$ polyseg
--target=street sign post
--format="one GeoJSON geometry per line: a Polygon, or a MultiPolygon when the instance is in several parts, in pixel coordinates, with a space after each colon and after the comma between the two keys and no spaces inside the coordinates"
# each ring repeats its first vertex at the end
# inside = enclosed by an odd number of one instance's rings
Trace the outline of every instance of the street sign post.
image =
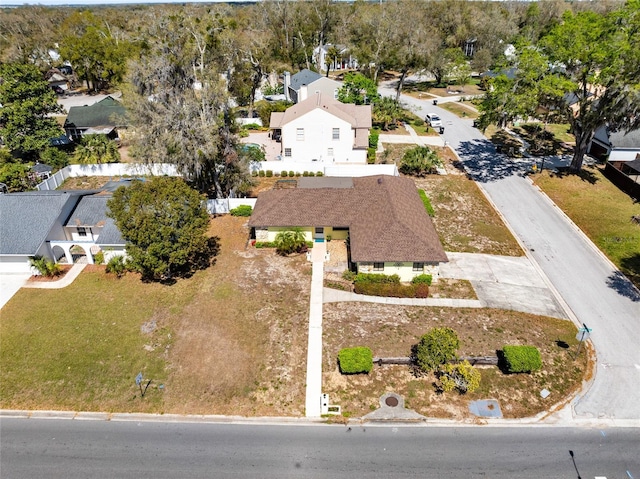
{"type": "Polygon", "coordinates": [[[579,343],[577,351],[574,357],[575,360],[578,357],[583,341],[588,340],[592,331],[592,329],[588,328],[585,323],[583,323],[583,327],[578,329],[578,334],[576,335],[576,339],[579,340],[579,343]]]}

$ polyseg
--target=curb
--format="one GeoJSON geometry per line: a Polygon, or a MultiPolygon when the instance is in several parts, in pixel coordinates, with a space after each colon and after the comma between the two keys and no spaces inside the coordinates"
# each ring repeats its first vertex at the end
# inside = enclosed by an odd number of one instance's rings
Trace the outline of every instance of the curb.
{"type": "Polygon", "coordinates": [[[578,418],[549,420],[542,422],[540,417],[544,412],[531,418],[515,419],[491,418],[471,418],[461,421],[449,419],[430,418],[420,421],[407,421],[395,420],[369,421],[358,418],[350,419],[346,424],[330,422],[325,418],[285,417],[247,417],[239,416],[160,414],[57,411],[0,410],[0,418],[25,419],[121,422],[152,422],[175,423],[269,425],[308,426],[338,426],[397,427],[518,427],[524,426],[546,428],[569,427],[594,428],[640,428],[640,419],[578,418]]]}

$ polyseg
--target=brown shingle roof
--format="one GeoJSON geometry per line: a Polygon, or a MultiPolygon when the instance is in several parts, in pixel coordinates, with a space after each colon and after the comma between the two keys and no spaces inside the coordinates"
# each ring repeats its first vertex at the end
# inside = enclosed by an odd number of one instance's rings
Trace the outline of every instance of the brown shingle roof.
{"type": "Polygon", "coordinates": [[[372,110],[370,105],[363,105],[345,104],[318,93],[311,96],[305,100],[290,107],[282,114],[272,113],[270,120],[270,128],[281,128],[286,124],[308,113],[317,108],[321,108],[327,111],[333,115],[351,124],[352,128],[371,128],[372,124],[371,115],[372,110]]]}
{"type": "Polygon", "coordinates": [[[353,262],[445,262],[447,258],[434,227],[426,212],[412,180],[407,178],[379,175],[370,177],[353,178],[353,188],[336,188],[326,187],[273,190],[260,193],[249,223],[250,227],[350,227],[351,254],[353,262]]]}

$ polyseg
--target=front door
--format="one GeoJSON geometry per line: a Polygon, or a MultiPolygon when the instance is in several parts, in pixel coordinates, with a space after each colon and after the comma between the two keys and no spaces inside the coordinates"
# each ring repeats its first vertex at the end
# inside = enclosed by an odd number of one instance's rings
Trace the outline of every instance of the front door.
{"type": "Polygon", "coordinates": [[[314,241],[321,242],[325,241],[324,240],[324,227],[315,227],[314,234],[314,241]]]}

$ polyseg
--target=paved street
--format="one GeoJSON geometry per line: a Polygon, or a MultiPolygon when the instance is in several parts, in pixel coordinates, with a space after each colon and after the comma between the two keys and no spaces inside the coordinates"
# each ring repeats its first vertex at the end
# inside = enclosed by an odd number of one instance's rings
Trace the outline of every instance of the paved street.
{"type": "MultiPolygon", "coordinates": [[[[438,113],[445,123],[444,139],[457,152],[467,169],[486,192],[528,251],[529,255],[539,266],[567,304],[579,322],[593,329],[591,337],[597,352],[598,364],[596,376],[592,385],[574,405],[573,410],[578,417],[596,417],[638,419],[640,415],[640,404],[637,393],[640,380],[640,294],[603,256],[548,198],[540,193],[522,173],[527,166],[524,162],[513,162],[496,152],[491,143],[476,129],[472,127],[472,121],[460,118],[427,102],[403,96],[402,100],[422,117],[428,112],[438,113]]],[[[382,89],[384,95],[389,95],[391,91],[382,89]]]]}
{"type": "Polygon", "coordinates": [[[398,426],[284,426],[151,422],[118,422],[42,419],[1,419],[2,440],[0,444],[0,466],[3,478],[17,479],[36,478],[86,479],[111,477],[140,479],[224,477],[297,478],[458,478],[465,479],[479,477],[496,479],[585,478],[631,479],[640,477],[640,436],[635,429],[610,428],[606,429],[530,427],[520,428],[469,427],[465,428],[398,426]]]}

